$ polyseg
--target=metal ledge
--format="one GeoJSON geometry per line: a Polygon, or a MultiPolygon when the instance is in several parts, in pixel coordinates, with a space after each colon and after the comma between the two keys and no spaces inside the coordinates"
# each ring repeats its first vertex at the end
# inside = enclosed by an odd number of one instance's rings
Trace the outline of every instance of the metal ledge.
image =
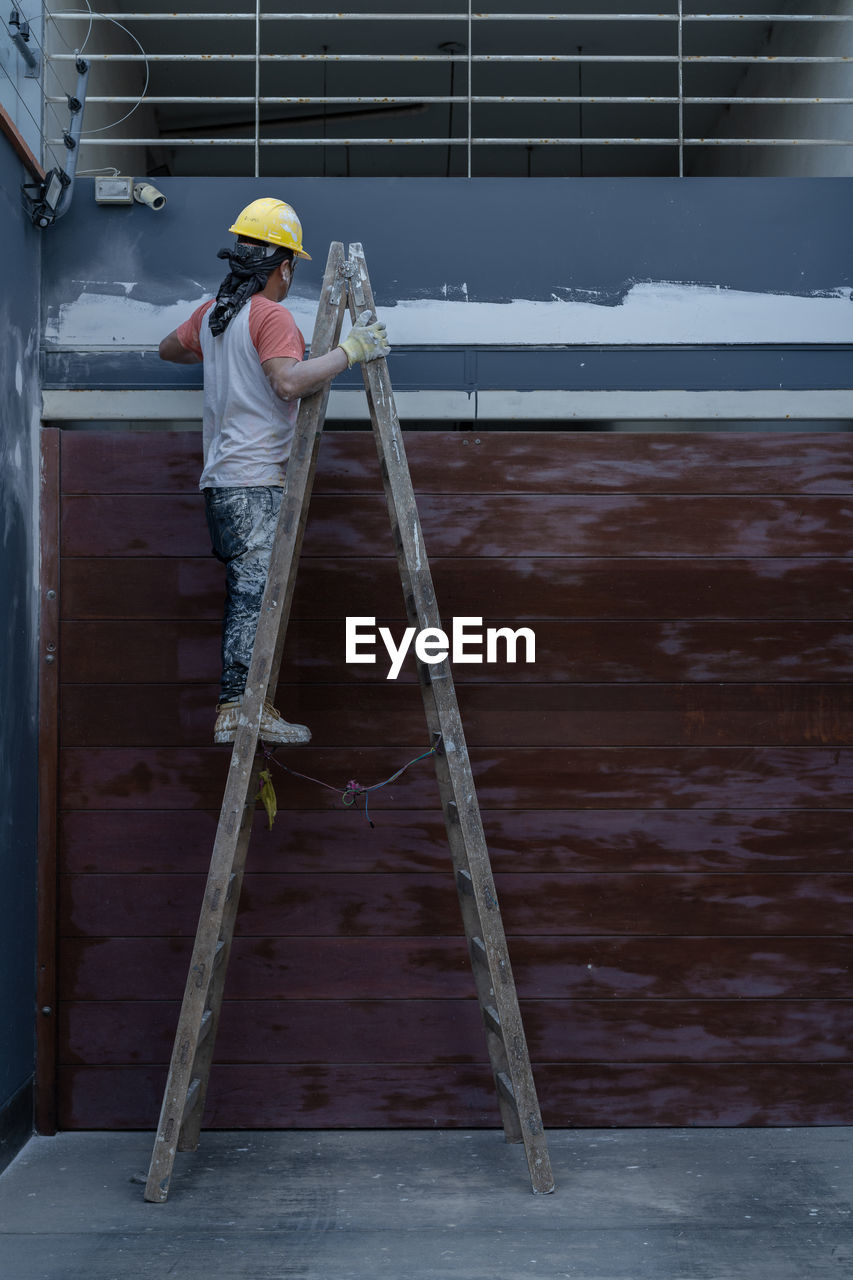
{"type": "MultiPolygon", "coordinates": [[[[853,420],[853,389],[821,390],[688,391],[680,390],[626,391],[488,391],[469,394],[462,391],[404,391],[394,394],[401,420],[466,422],[489,421],[547,422],[596,421],[818,421],[853,420]]],[[[202,410],[201,390],[47,390],[43,394],[42,419],[47,422],[97,422],[101,421],[200,422],[202,410]]],[[[327,417],[334,421],[369,421],[365,397],[358,391],[332,391],[327,417]]]]}

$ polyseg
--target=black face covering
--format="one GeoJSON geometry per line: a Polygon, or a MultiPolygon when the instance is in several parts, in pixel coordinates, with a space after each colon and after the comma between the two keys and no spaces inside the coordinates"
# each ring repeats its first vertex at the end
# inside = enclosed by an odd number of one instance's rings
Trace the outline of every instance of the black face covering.
{"type": "Polygon", "coordinates": [[[288,250],[274,250],[270,253],[265,246],[238,243],[233,249],[223,249],[218,252],[217,257],[229,260],[230,272],[219,288],[216,303],[209,314],[209,327],[214,336],[221,334],[235,316],[249,299],[264,288],[272,271],[291,258],[288,250]]]}

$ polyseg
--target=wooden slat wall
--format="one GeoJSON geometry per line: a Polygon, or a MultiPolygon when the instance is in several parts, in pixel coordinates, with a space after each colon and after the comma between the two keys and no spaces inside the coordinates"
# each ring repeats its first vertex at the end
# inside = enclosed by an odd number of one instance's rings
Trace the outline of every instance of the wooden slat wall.
{"type": "MultiPolygon", "coordinates": [[[[427,434],[407,438],[442,613],[536,629],[537,665],[460,666],[455,673],[544,1112],[548,1126],[853,1123],[849,817],[853,799],[853,458],[844,434],[427,434]]],[[[66,433],[62,441],[59,1118],[65,1128],[154,1127],[229,754],[209,744],[216,690],[222,569],[210,555],[196,482],[198,435],[66,433]]],[[[259,816],[249,861],[205,1123],[215,1127],[497,1125],[497,1120],[431,768],[425,761],[373,797],[374,829],[323,788],[278,774],[280,815],[271,834],[259,816]]],[[[428,745],[413,667],[389,683],[381,649],[376,667],[344,665],[344,617],[372,613],[400,634],[404,615],[371,436],[345,433],[325,437],[277,703],[313,728],[313,745],[286,755],[297,769],[335,783],[379,781],[428,745]]]]}

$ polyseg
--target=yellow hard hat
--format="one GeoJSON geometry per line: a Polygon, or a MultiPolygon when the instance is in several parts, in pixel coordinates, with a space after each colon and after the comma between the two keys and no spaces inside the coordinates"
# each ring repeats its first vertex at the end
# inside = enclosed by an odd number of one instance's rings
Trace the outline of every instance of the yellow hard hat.
{"type": "Polygon", "coordinates": [[[293,250],[297,256],[310,260],[311,256],[302,248],[302,229],[300,221],[293,208],[284,201],[273,198],[262,198],[254,201],[244,208],[230,228],[230,232],[293,250]]]}

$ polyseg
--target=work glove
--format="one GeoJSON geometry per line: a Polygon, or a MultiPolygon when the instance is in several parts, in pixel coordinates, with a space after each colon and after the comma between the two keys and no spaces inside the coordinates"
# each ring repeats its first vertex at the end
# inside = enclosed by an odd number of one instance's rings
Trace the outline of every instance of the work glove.
{"type": "Polygon", "coordinates": [[[378,321],[370,323],[371,311],[365,311],[360,316],[347,337],[340,345],[346,354],[349,368],[360,362],[368,362],[388,354],[391,349],[387,340],[385,323],[378,321]]]}

